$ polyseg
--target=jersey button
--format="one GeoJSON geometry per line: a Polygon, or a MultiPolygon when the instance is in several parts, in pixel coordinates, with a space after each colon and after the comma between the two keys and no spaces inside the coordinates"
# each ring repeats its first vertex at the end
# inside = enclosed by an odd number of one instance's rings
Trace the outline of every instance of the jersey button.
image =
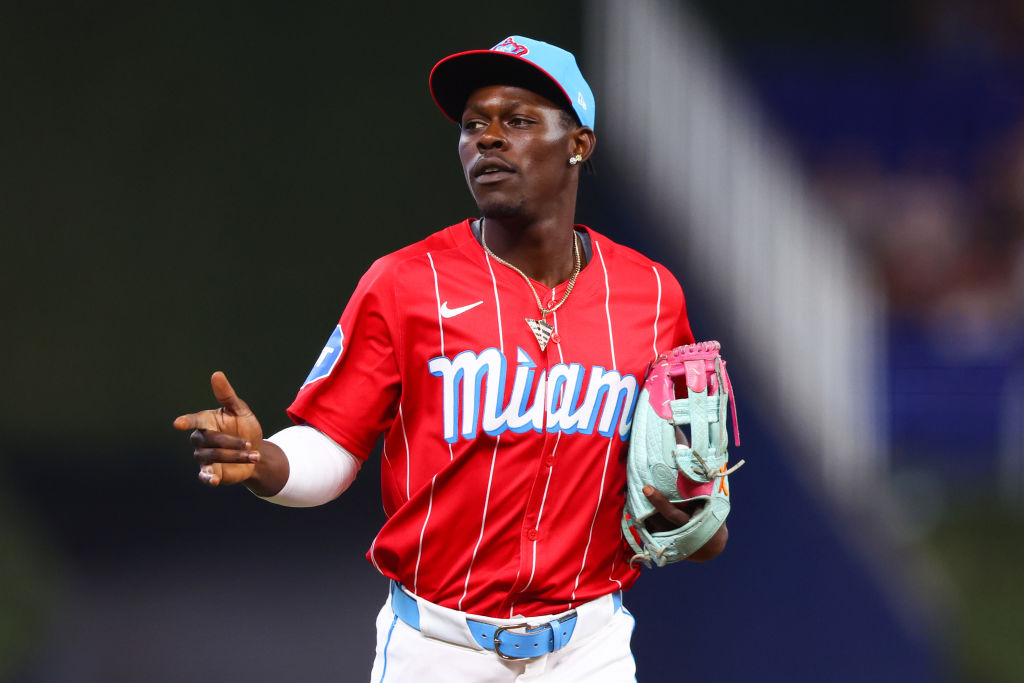
{"type": "Polygon", "coordinates": [[[552,467],[554,462],[554,457],[553,455],[549,455],[544,458],[543,462],[544,466],[548,467],[552,467]]]}
{"type": "Polygon", "coordinates": [[[538,530],[536,529],[531,529],[527,532],[527,536],[529,540],[533,541],[537,539],[538,535],[538,530]]]}

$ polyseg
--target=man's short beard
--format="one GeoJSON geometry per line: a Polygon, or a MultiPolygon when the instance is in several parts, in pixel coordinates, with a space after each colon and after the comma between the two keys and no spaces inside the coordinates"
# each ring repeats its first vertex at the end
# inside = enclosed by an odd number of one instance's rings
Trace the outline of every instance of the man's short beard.
{"type": "Polygon", "coordinates": [[[522,202],[491,202],[486,205],[477,205],[483,218],[511,218],[521,216],[524,208],[522,202]]]}

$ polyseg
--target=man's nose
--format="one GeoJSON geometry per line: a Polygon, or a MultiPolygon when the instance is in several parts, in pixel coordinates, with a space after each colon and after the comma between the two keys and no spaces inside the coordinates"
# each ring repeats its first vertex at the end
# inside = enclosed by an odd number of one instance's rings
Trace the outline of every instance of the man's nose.
{"type": "Polygon", "coordinates": [[[492,121],[485,129],[478,139],[478,149],[482,150],[489,149],[500,149],[508,144],[502,132],[499,122],[492,121]]]}

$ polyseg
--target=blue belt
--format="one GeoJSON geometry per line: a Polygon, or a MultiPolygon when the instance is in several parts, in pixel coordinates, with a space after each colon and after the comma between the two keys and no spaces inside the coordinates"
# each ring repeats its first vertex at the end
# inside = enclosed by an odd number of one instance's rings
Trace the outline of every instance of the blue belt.
{"type": "MultiPolygon", "coordinates": [[[[569,642],[577,623],[577,615],[574,611],[560,619],[555,619],[540,625],[531,625],[526,622],[500,626],[467,618],[466,621],[470,631],[479,646],[495,652],[504,659],[533,658],[558,651],[569,642]],[[525,628],[525,633],[515,633],[508,629],[525,628]]],[[[416,600],[405,592],[396,581],[391,582],[391,606],[396,616],[414,629],[420,630],[419,608],[416,600]]],[[[615,612],[621,608],[621,594],[617,592],[613,595],[615,612]]]]}

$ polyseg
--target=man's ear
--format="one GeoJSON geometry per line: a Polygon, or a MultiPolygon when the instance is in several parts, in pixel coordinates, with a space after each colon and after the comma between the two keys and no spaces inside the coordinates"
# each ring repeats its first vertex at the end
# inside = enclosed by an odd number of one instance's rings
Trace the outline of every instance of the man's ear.
{"type": "Polygon", "coordinates": [[[594,131],[590,128],[585,126],[581,126],[573,132],[572,137],[573,141],[572,154],[574,157],[577,153],[582,157],[581,161],[586,162],[592,156],[596,143],[596,137],[594,131]]]}

